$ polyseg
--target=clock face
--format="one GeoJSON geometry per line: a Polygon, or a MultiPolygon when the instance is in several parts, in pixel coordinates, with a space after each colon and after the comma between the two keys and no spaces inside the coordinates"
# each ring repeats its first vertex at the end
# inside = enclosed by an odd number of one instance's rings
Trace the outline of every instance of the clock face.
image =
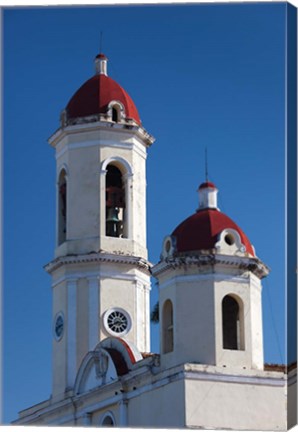
{"type": "Polygon", "coordinates": [[[64,319],[62,313],[59,313],[56,317],[54,327],[54,331],[56,339],[59,340],[61,339],[63,335],[64,325],[64,319]]]}
{"type": "Polygon", "coordinates": [[[130,329],[131,325],[131,320],[128,313],[122,309],[118,308],[114,308],[107,311],[104,316],[104,325],[106,330],[111,334],[115,336],[122,336],[128,333],[130,329]]]}
{"type": "Polygon", "coordinates": [[[120,311],[114,311],[109,314],[109,315],[107,319],[108,326],[112,331],[116,333],[120,333],[124,332],[127,328],[128,324],[128,321],[125,315],[120,311]]]}

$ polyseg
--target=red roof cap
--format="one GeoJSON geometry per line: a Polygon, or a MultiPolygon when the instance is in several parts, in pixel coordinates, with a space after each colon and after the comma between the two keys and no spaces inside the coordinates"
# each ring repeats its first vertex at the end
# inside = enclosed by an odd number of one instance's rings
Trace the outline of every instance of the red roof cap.
{"type": "Polygon", "coordinates": [[[199,186],[199,189],[210,188],[216,189],[216,187],[214,183],[207,181],[203,183],[199,186]]]}
{"type": "Polygon", "coordinates": [[[96,57],[96,58],[107,59],[107,58],[103,53],[99,53],[96,57]]]}
{"type": "MultiPolygon", "coordinates": [[[[114,100],[122,103],[125,110],[125,116],[134,120],[139,124],[141,123],[137,109],[133,101],[126,91],[117,83],[111,78],[103,74],[99,74],[94,76],[84,83],[72,97],[66,107],[68,118],[83,117],[101,113],[106,113],[109,103],[114,100]]],[[[99,54],[100,56],[104,54],[99,54]]]]}
{"type": "Polygon", "coordinates": [[[218,240],[218,236],[223,230],[228,228],[236,230],[240,236],[242,244],[246,247],[246,251],[253,256],[255,256],[252,245],[247,237],[241,229],[227,216],[221,212],[215,209],[202,209],[185,220],[174,230],[172,235],[176,237],[176,242],[177,252],[189,252],[193,251],[213,249],[218,240]]]}

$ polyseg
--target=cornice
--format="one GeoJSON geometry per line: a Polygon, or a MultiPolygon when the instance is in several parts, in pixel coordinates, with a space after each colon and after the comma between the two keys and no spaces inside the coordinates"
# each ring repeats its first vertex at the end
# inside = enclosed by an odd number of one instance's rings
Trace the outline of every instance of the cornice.
{"type": "Polygon", "coordinates": [[[67,265],[73,264],[88,263],[96,262],[101,263],[114,263],[122,265],[133,265],[137,267],[149,275],[152,265],[150,262],[143,258],[115,253],[109,253],[103,251],[96,253],[83,254],[77,255],[69,255],[58,257],[51,261],[51,262],[44,266],[45,270],[50,274],[62,266],[67,265]]]}
{"type": "Polygon", "coordinates": [[[74,124],[59,128],[49,137],[48,142],[52,147],[56,147],[57,143],[66,136],[72,134],[77,134],[82,132],[91,131],[100,131],[98,130],[107,131],[112,131],[130,134],[134,134],[139,137],[144,144],[148,147],[152,145],[155,140],[155,138],[146,131],[143,127],[133,123],[131,124],[126,122],[124,123],[116,123],[108,121],[101,121],[98,117],[94,117],[88,121],[84,121],[74,124]]]}
{"type": "Polygon", "coordinates": [[[169,270],[178,269],[185,269],[193,267],[197,267],[202,269],[209,265],[213,270],[216,266],[225,268],[238,269],[245,271],[249,271],[261,279],[269,274],[269,269],[260,259],[253,257],[243,257],[237,256],[216,254],[213,250],[202,252],[197,254],[186,256],[187,255],[181,256],[169,257],[162,260],[152,268],[152,274],[156,277],[169,270]]]}

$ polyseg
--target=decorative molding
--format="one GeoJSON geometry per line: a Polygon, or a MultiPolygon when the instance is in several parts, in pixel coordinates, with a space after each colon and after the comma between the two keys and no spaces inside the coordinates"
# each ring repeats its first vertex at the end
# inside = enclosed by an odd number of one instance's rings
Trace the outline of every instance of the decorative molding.
{"type": "Polygon", "coordinates": [[[215,250],[212,250],[191,255],[186,255],[163,259],[156,265],[152,269],[152,274],[156,277],[160,274],[168,270],[173,269],[186,268],[194,266],[198,268],[206,268],[206,266],[211,266],[214,272],[215,266],[221,266],[225,268],[238,269],[252,272],[254,274],[260,279],[268,275],[269,273],[269,268],[261,261],[257,258],[249,257],[243,257],[217,254],[215,250]]]}
{"type": "Polygon", "coordinates": [[[232,253],[239,253],[244,254],[246,250],[246,246],[242,243],[241,238],[238,232],[234,229],[230,228],[225,228],[219,235],[218,241],[215,245],[215,247],[219,253],[226,254],[228,255],[232,253]],[[229,235],[232,242],[233,243],[229,244],[227,243],[226,238],[229,235]]]}
{"type": "Polygon", "coordinates": [[[94,253],[78,255],[69,255],[56,258],[46,265],[45,264],[44,269],[50,274],[59,268],[64,265],[74,264],[89,263],[96,262],[101,263],[106,262],[110,263],[114,263],[122,265],[132,265],[142,270],[149,275],[152,264],[148,261],[143,258],[127,255],[122,255],[103,252],[94,253]]]}
{"type": "Polygon", "coordinates": [[[255,376],[224,374],[193,371],[190,372],[185,370],[184,374],[184,378],[187,379],[201,381],[226,382],[231,382],[239,384],[265,385],[276,387],[280,387],[285,386],[286,382],[284,378],[259,377],[255,376]]]}

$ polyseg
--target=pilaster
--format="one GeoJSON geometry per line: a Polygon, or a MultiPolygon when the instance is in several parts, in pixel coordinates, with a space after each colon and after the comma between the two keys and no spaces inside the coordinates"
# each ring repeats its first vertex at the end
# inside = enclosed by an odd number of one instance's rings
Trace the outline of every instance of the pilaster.
{"type": "Polygon", "coordinates": [[[77,355],[76,351],[77,337],[76,333],[77,315],[77,278],[67,280],[67,296],[68,300],[67,323],[67,387],[73,387],[76,375],[77,369],[76,361],[77,355]]]}
{"type": "Polygon", "coordinates": [[[99,340],[99,277],[91,277],[87,278],[88,282],[88,286],[89,294],[88,292],[89,308],[89,351],[93,350],[99,340]]]}

